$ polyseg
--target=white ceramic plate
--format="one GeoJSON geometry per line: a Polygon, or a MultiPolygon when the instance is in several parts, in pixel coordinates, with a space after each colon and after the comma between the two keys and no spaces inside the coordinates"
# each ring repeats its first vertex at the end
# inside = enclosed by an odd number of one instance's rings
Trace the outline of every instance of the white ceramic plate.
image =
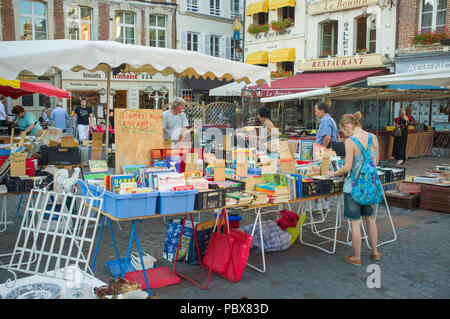
{"type": "Polygon", "coordinates": [[[18,287],[10,292],[6,295],[6,299],[54,299],[58,297],[61,292],[61,288],[59,285],[52,283],[33,283],[35,284],[30,284],[18,287]]]}

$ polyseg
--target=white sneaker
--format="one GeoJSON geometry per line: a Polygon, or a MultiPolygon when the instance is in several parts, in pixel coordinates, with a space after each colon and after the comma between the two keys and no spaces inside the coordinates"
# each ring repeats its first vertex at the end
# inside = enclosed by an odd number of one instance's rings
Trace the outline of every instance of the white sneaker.
{"type": "Polygon", "coordinates": [[[397,163],[397,165],[399,165],[403,164],[404,161],[403,160],[399,160],[397,163]]]}

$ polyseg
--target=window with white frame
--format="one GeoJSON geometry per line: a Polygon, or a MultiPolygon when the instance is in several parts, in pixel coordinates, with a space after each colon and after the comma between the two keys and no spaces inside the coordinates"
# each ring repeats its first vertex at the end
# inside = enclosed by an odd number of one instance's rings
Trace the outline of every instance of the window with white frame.
{"type": "Polygon", "coordinates": [[[186,50],[191,51],[199,51],[199,33],[187,32],[187,45],[186,50]]]}
{"type": "Polygon", "coordinates": [[[151,14],[149,18],[149,42],[150,46],[155,47],[167,48],[167,32],[166,28],[167,24],[167,17],[163,15],[157,15],[151,14]]]}
{"type": "Polygon", "coordinates": [[[213,15],[220,16],[221,14],[221,9],[220,0],[210,0],[210,14],[213,15]]]}
{"type": "Polygon", "coordinates": [[[376,16],[372,15],[373,16],[363,16],[356,19],[356,34],[355,32],[356,40],[356,53],[376,53],[376,16]]]}
{"type": "Polygon", "coordinates": [[[230,3],[231,7],[230,8],[230,12],[231,18],[238,17],[238,20],[241,20],[242,16],[241,15],[240,4],[240,0],[231,0],[230,3]]]}
{"type": "Polygon", "coordinates": [[[210,48],[209,53],[211,56],[220,57],[220,36],[211,35],[209,38],[210,48]]]}
{"type": "Polygon", "coordinates": [[[93,12],[92,8],[84,6],[69,6],[69,39],[74,40],[92,40],[92,12],[93,12]]]}
{"type": "Polygon", "coordinates": [[[18,4],[19,10],[20,32],[20,40],[43,40],[47,39],[47,16],[48,16],[46,3],[40,1],[28,0],[19,0],[18,4]]]}
{"type": "Polygon", "coordinates": [[[126,11],[116,11],[114,19],[114,37],[115,41],[128,44],[135,44],[135,13],[126,11]]]}
{"type": "Polygon", "coordinates": [[[194,12],[198,12],[199,10],[198,0],[187,0],[187,11],[194,12]]]}
{"type": "Polygon", "coordinates": [[[419,30],[429,31],[434,30],[439,31],[443,31],[446,20],[447,4],[447,0],[420,0],[419,25],[419,30]]]}

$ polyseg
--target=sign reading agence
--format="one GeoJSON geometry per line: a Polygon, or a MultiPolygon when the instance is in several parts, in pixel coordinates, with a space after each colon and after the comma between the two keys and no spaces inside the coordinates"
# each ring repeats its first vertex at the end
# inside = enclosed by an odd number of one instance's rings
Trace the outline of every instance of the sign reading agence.
{"type": "Polygon", "coordinates": [[[315,3],[308,4],[308,14],[315,15],[330,12],[346,10],[357,8],[374,4],[378,4],[379,0],[330,0],[326,1],[323,1],[315,3]]]}
{"type": "Polygon", "coordinates": [[[381,67],[383,66],[381,54],[361,54],[358,56],[352,56],[334,57],[330,59],[326,58],[313,59],[305,61],[306,62],[299,61],[298,66],[298,71],[337,70],[345,70],[367,68],[381,67]]]}

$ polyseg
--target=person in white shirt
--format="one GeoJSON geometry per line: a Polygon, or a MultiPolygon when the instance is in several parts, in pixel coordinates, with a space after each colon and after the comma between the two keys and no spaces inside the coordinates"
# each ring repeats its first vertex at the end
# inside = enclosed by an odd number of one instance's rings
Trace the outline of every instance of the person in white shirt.
{"type": "Polygon", "coordinates": [[[171,104],[170,109],[163,112],[163,129],[164,139],[172,141],[173,146],[175,146],[184,140],[188,130],[189,125],[188,120],[184,112],[185,100],[181,98],[177,97],[171,104]]]}
{"type": "Polygon", "coordinates": [[[5,110],[5,99],[2,95],[0,98],[0,122],[5,121],[5,120],[8,121],[8,117],[5,110]]]}

